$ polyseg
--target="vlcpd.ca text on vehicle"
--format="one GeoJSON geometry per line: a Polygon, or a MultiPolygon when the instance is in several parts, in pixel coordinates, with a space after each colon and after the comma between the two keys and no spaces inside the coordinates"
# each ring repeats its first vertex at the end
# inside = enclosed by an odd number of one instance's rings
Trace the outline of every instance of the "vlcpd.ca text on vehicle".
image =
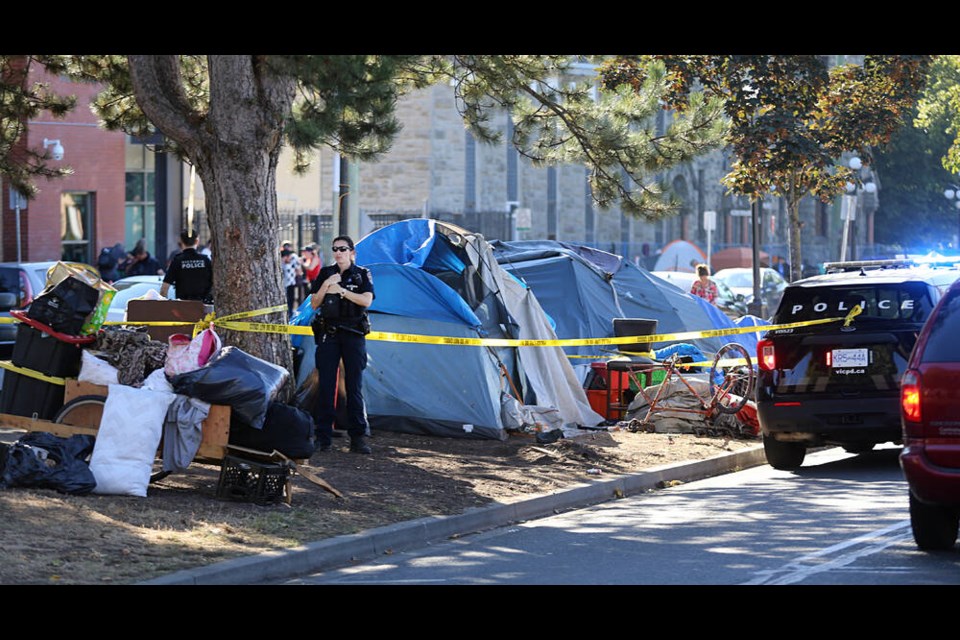
{"type": "Polygon", "coordinates": [[[852,311],[859,310],[849,323],[841,321],[768,331],[758,343],[758,381],[756,402],[767,462],[777,469],[794,469],[802,465],[807,448],[836,444],[853,453],[867,452],[879,443],[901,441],[899,394],[900,382],[920,329],[945,291],[960,275],[958,268],[920,265],[902,259],[825,264],[828,273],[796,281],[787,288],[772,321],[774,325],[850,316],[852,311]]]}

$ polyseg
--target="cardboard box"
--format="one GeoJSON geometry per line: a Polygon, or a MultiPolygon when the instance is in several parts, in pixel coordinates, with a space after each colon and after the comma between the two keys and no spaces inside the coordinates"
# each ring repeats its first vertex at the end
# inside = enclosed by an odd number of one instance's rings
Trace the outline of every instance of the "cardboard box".
{"type": "Polygon", "coordinates": [[[152,321],[183,321],[183,326],[156,326],[148,327],[148,333],[153,340],[157,340],[167,343],[170,336],[174,334],[181,333],[192,335],[194,323],[203,319],[208,313],[213,311],[213,305],[206,305],[200,301],[184,300],[129,300],[127,307],[127,320],[132,322],[141,321],[145,322],[152,321]]]}

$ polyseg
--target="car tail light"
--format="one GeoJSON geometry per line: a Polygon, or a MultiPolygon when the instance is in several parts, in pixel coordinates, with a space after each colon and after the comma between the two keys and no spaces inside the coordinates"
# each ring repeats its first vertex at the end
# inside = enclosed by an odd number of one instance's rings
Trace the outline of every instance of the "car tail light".
{"type": "Polygon", "coordinates": [[[33,300],[34,296],[34,293],[28,277],[23,271],[20,271],[19,275],[21,299],[20,304],[20,308],[23,309],[27,308],[33,300]]]}
{"type": "Polygon", "coordinates": [[[770,340],[764,339],[759,341],[758,342],[757,350],[758,358],[758,365],[761,370],[774,370],[776,367],[776,361],[774,343],[770,340]]]}
{"type": "Polygon", "coordinates": [[[911,422],[919,422],[921,419],[921,408],[920,404],[921,390],[921,381],[919,372],[913,370],[909,370],[904,374],[901,384],[901,406],[904,419],[911,422]]]}

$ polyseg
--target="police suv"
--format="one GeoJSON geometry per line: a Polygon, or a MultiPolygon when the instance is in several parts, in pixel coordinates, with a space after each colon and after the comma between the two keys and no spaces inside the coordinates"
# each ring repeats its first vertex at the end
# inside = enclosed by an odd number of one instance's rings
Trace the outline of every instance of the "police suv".
{"type": "Polygon", "coordinates": [[[826,273],[790,283],[771,322],[776,325],[834,318],[850,318],[849,322],[837,321],[768,331],[758,343],[758,381],[756,403],[767,463],[778,469],[794,469],[801,466],[808,448],[836,444],[855,454],[868,451],[881,442],[901,442],[899,384],[918,334],[936,303],[960,274],[957,265],[941,266],[921,265],[909,260],[877,260],[826,264],[826,273]]]}

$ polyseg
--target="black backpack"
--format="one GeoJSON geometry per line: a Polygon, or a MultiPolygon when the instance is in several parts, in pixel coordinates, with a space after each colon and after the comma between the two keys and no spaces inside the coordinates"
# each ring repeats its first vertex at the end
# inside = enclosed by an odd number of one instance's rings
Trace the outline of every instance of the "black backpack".
{"type": "Polygon", "coordinates": [[[298,459],[308,459],[315,451],[313,418],[309,413],[297,407],[278,402],[271,402],[268,409],[262,429],[255,429],[241,420],[231,419],[229,443],[269,453],[275,449],[289,458],[298,459]]]}
{"type": "Polygon", "coordinates": [[[69,335],[78,335],[86,319],[95,308],[98,302],[100,293],[97,289],[74,277],[66,277],[51,289],[33,300],[26,312],[27,317],[50,327],[53,331],[69,335]]]}

